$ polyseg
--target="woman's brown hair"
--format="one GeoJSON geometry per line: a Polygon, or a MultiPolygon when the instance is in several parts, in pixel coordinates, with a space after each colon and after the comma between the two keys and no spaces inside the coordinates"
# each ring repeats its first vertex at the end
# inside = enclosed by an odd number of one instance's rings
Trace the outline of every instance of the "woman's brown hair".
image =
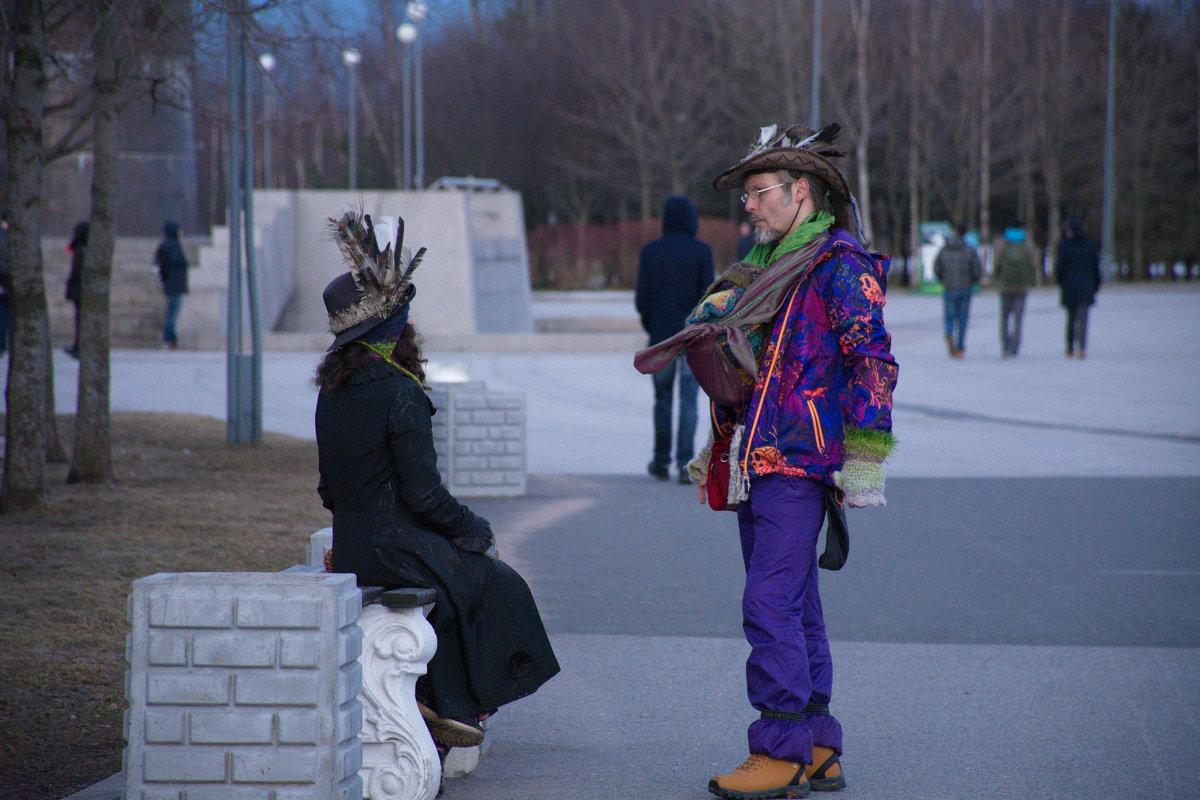
{"type": "MultiPolygon", "coordinates": [[[[328,353],[317,368],[313,383],[325,391],[330,391],[349,382],[357,371],[378,357],[374,352],[355,340],[328,353]]],[[[422,357],[421,347],[422,341],[413,324],[406,324],[392,351],[391,357],[394,362],[417,377],[423,386],[425,381],[424,365],[427,360],[422,357]]]]}

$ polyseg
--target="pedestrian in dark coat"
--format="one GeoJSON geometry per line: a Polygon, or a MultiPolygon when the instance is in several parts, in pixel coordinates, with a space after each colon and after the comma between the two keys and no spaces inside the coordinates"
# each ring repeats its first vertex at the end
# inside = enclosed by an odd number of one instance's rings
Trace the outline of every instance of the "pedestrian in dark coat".
{"type": "MultiPolygon", "coordinates": [[[[320,388],[315,417],[322,503],[333,512],[332,571],[354,573],[360,585],[433,588],[437,599],[429,619],[437,634],[437,649],[426,675],[417,681],[417,697],[435,742],[444,747],[474,745],[482,739],[481,718],[512,701],[531,694],[560,670],[526,581],[499,558],[489,522],[458,502],[442,484],[432,437],[433,406],[425,390],[423,366],[416,331],[406,319],[414,288],[404,281],[392,286],[347,272],[330,283],[323,294],[335,340],[316,375],[320,388]]],[[[363,217],[348,214],[340,223],[347,239],[362,240],[363,217]]],[[[389,261],[393,250],[385,246],[382,261],[389,261]]]]}
{"type": "Polygon", "coordinates": [[[88,221],[81,221],[75,227],[72,238],[67,248],[71,256],[71,264],[65,290],[65,299],[72,303],[74,307],[74,332],[72,344],[68,347],[64,348],[64,352],[74,358],[78,359],[80,335],[81,275],[88,241],[90,225],[88,221]]]}
{"type": "Polygon", "coordinates": [[[1055,267],[1055,278],[1060,287],[1060,302],[1067,312],[1065,357],[1070,358],[1076,355],[1081,359],[1086,357],[1088,313],[1094,303],[1101,281],[1099,251],[1095,244],[1084,235],[1079,219],[1069,218],[1064,222],[1064,237],[1059,243],[1055,267]]]}
{"type": "Polygon", "coordinates": [[[965,352],[965,338],[972,292],[982,276],[982,266],[976,250],[964,241],[966,230],[964,225],[960,224],[956,226],[954,237],[950,238],[935,258],[934,274],[943,285],[944,298],[944,337],[951,357],[962,358],[965,352]]]}
{"type": "Polygon", "coordinates": [[[164,237],[155,254],[155,262],[167,301],[166,316],[161,340],[168,349],[175,349],[179,346],[175,325],[182,305],[183,295],[188,292],[187,270],[189,265],[182,248],[179,237],[180,227],[176,222],[168,220],[164,225],[164,237]]]}
{"type": "MultiPolygon", "coordinates": [[[[651,346],[682,331],[685,320],[713,280],[714,272],[711,248],[705,243],[695,239],[698,227],[698,218],[694,207],[685,196],[672,196],[665,200],[662,223],[662,236],[644,245],[640,252],[635,301],[643,328],[649,334],[651,346]]],[[[675,379],[678,373],[679,421],[675,444],[675,461],[680,483],[690,483],[686,467],[693,457],[697,415],[696,404],[698,386],[684,359],[677,359],[673,364],[653,375],[654,394],[654,442],[652,459],[648,465],[648,473],[661,480],[666,480],[671,457],[672,407],[675,379]]]]}

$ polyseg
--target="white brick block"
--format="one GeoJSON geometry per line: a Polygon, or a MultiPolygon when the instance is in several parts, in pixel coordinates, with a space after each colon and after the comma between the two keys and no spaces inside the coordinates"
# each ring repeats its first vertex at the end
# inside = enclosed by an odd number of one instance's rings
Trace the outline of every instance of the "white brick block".
{"type": "Polygon", "coordinates": [[[356,774],[342,775],[346,763],[360,758],[356,727],[361,679],[355,659],[362,645],[356,622],[362,603],[353,576],[313,572],[158,574],[135,582],[129,605],[131,629],[127,651],[130,662],[127,683],[130,708],[126,716],[126,797],[152,797],[277,800],[287,794],[297,797],[360,799],[362,782],[356,774]],[[182,645],[185,664],[178,664],[182,645]]]}
{"type": "Polygon", "coordinates": [[[192,663],[196,666],[254,667],[270,667],[275,665],[278,636],[275,632],[256,633],[244,631],[218,633],[202,632],[194,634],[192,644],[192,663]]]}
{"type": "Polygon", "coordinates": [[[505,423],[505,412],[501,411],[483,410],[478,410],[471,413],[469,422],[479,425],[501,425],[505,423]]]}
{"type": "Polygon", "coordinates": [[[208,748],[148,746],[144,748],[146,756],[141,775],[146,782],[192,783],[197,782],[224,782],[227,776],[225,750],[208,748]]]}
{"type": "MultiPolygon", "coordinates": [[[[314,711],[285,710],[278,712],[275,716],[278,722],[278,743],[283,744],[317,744],[319,739],[319,725],[320,719],[314,711]]],[[[337,737],[339,741],[349,737],[337,737]]]]}
{"type": "Polygon", "coordinates": [[[484,409],[488,407],[488,402],[487,395],[483,393],[472,393],[454,392],[452,395],[452,402],[455,409],[460,410],[484,409]]]}
{"type": "Polygon", "coordinates": [[[232,773],[233,781],[239,783],[315,783],[318,778],[317,774],[320,764],[320,755],[315,747],[299,746],[281,746],[269,748],[239,748],[231,751],[232,773]]]}
{"type": "Polygon", "coordinates": [[[226,671],[200,671],[188,669],[179,670],[163,668],[155,671],[153,677],[148,673],[143,676],[147,684],[144,691],[145,702],[149,705],[165,704],[191,706],[198,705],[224,705],[230,702],[230,678],[226,671]]]}
{"type": "Polygon", "coordinates": [[[156,633],[151,635],[149,639],[147,656],[150,664],[157,666],[187,666],[187,656],[186,652],[188,636],[177,633],[156,633]]]}
{"type": "Polygon", "coordinates": [[[245,672],[237,676],[234,702],[240,705],[308,706],[315,705],[321,689],[321,676],[319,672],[308,670],[286,670],[280,669],[260,674],[256,672],[245,672]]]}
{"type": "Polygon", "coordinates": [[[182,743],[184,739],[184,713],[177,710],[164,711],[160,710],[149,710],[146,715],[145,730],[145,740],[147,744],[163,744],[182,743]]]}
{"type": "Polygon", "coordinates": [[[169,597],[160,597],[151,602],[149,614],[149,624],[157,628],[181,627],[186,628],[226,628],[231,626],[234,603],[234,598],[218,600],[207,600],[203,598],[192,598],[180,599],[169,597]]]}
{"type": "Polygon", "coordinates": [[[506,410],[509,409],[523,409],[524,405],[524,395],[520,393],[508,392],[494,392],[487,395],[489,408],[506,410]]]}
{"type": "Polygon", "coordinates": [[[194,711],[189,714],[190,741],[194,744],[270,744],[273,739],[274,715],[269,711],[249,711],[242,709],[223,708],[216,711],[194,711]]]}
{"type": "MultiPolygon", "coordinates": [[[[279,666],[286,668],[314,668],[319,666],[320,646],[320,634],[306,632],[286,631],[278,635],[279,645],[279,666]]],[[[347,659],[339,659],[343,662],[347,659]]]]}
{"type": "Polygon", "coordinates": [[[251,602],[238,604],[237,613],[237,628],[267,628],[271,629],[286,628],[315,629],[321,625],[321,606],[320,601],[289,597],[276,600],[256,598],[251,602]]]}

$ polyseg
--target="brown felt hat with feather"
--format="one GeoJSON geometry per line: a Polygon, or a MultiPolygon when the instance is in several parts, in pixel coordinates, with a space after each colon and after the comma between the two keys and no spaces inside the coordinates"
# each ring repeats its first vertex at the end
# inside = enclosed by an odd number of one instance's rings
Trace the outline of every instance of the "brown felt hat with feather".
{"type": "Polygon", "coordinates": [[[759,136],[744,158],[716,176],[712,185],[718,190],[741,188],[747,176],[758,172],[791,170],[813,174],[825,181],[831,192],[830,202],[834,210],[837,226],[859,236],[859,230],[856,205],[844,176],[830,159],[845,155],[833,145],[842,127],[835,123],[816,131],[798,124],[783,128],[773,125],[761,128],[759,136]]]}

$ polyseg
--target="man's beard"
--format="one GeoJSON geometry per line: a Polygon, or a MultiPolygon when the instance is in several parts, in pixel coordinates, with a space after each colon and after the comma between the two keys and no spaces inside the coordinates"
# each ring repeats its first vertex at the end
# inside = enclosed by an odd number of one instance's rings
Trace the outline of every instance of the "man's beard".
{"type": "Polygon", "coordinates": [[[778,241],[783,237],[783,231],[769,227],[764,228],[756,228],[754,234],[755,242],[760,245],[768,245],[778,241]]]}

